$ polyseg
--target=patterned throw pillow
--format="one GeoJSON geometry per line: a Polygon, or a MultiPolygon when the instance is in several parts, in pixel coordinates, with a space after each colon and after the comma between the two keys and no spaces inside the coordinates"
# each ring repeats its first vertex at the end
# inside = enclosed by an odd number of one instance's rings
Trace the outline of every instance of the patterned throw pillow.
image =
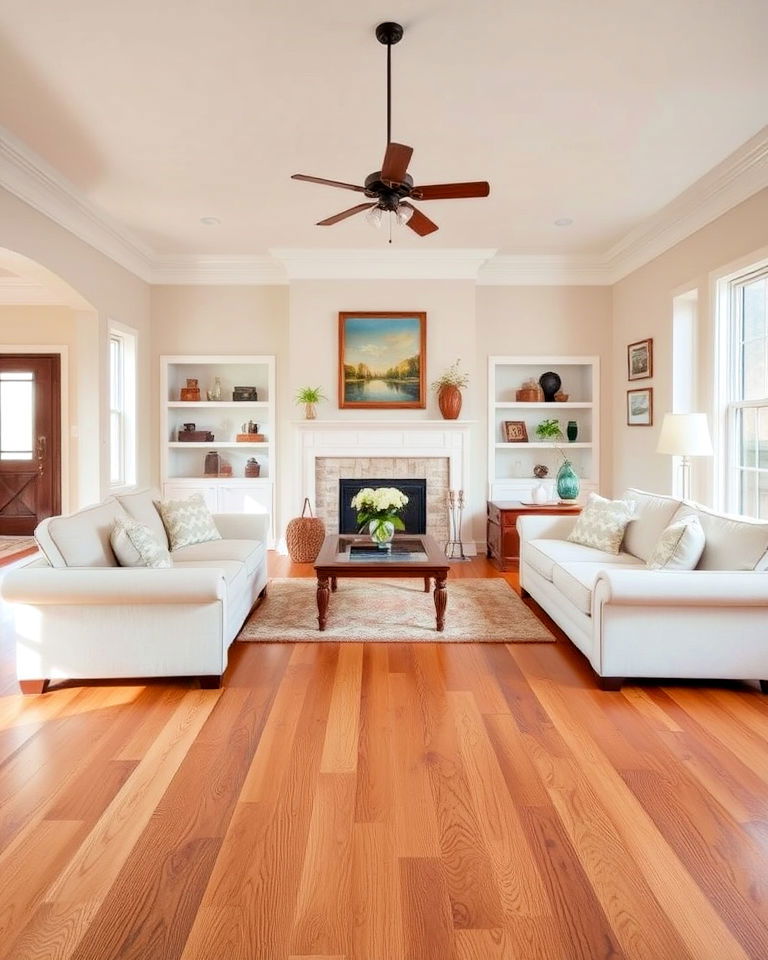
{"type": "Polygon", "coordinates": [[[195,494],[187,499],[160,501],[157,505],[168,535],[171,550],[173,551],[185,546],[220,539],[221,535],[216,527],[213,517],[200,494],[195,494]]]}
{"type": "Polygon", "coordinates": [[[622,500],[612,501],[591,493],[588,498],[586,506],[578,518],[568,539],[571,542],[598,549],[611,554],[618,554],[626,527],[633,518],[635,503],[622,500]]]}
{"type": "Polygon", "coordinates": [[[110,537],[110,544],[120,566],[131,567],[167,568],[172,566],[169,550],[158,541],[152,530],[144,523],[125,517],[119,517],[115,519],[110,537]]]}
{"type": "Polygon", "coordinates": [[[705,535],[701,524],[695,515],[689,515],[668,525],[659,538],[648,560],[648,568],[653,569],[680,570],[695,570],[705,548],[705,535]]]}

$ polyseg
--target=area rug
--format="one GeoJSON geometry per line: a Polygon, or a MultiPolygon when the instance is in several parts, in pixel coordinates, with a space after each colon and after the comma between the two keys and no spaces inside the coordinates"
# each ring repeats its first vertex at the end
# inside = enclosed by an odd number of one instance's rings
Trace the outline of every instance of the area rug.
{"type": "Polygon", "coordinates": [[[237,639],[242,641],[283,642],[343,641],[352,642],[552,642],[556,639],[503,579],[449,579],[447,586],[448,599],[444,632],[437,632],[435,624],[435,609],[432,593],[424,593],[422,579],[339,579],[337,592],[331,594],[326,630],[320,633],[317,626],[316,583],[314,579],[287,578],[271,580],[266,598],[251,615],[237,639]]]}
{"type": "Polygon", "coordinates": [[[0,536],[0,566],[10,563],[36,552],[37,548],[37,544],[33,537],[23,536],[0,536]]]}

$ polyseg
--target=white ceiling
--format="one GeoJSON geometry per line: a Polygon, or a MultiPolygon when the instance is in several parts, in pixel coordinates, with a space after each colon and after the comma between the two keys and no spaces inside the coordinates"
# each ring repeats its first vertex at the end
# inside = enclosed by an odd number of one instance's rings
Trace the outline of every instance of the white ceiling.
{"type": "Polygon", "coordinates": [[[395,242],[402,248],[496,248],[507,254],[593,254],[605,251],[743,144],[768,122],[767,0],[541,0],[537,3],[445,0],[325,0],[131,0],[0,0],[0,123],[76,186],[79,192],[158,254],[261,254],[274,247],[381,248],[387,240],[357,217],[327,229],[313,223],[360,201],[354,193],[289,180],[295,171],[358,183],[380,166],[385,142],[385,50],[373,37],[374,24],[389,18],[405,24],[406,36],[393,50],[393,138],[415,147],[411,171],[417,183],[488,178],[490,198],[421,204],[441,229],[425,239],[398,229],[395,242]],[[221,218],[219,227],[201,226],[204,215],[221,218]],[[570,228],[553,226],[557,217],[574,218],[570,228]]]}

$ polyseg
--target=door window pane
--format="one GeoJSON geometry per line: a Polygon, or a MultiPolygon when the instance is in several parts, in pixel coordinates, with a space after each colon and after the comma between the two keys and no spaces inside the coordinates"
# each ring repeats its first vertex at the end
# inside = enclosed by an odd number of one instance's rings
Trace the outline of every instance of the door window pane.
{"type": "Polygon", "coordinates": [[[0,460],[32,460],[34,445],[34,381],[32,372],[2,372],[0,376],[0,460]]]}

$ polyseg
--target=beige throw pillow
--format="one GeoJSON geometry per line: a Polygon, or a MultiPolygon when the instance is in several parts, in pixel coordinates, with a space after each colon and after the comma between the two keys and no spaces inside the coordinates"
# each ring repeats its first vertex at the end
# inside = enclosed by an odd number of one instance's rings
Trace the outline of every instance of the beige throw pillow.
{"type": "Polygon", "coordinates": [[[702,555],[705,545],[705,535],[699,519],[694,515],[689,515],[668,525],[659,538],[648,560],[648,568],[653,569],[678,570],[690,571],[695,569],[702,555]]]}
{"type": "Polygon", "coordinates": [[[174,551],[182,547],[222,538],[216,526],[213,517],[200,494],[195,494],[187,499],[160,501],[158,507],[169,539],[170,549],[174,551]]]}
{"type": "Polygon", "coordinates": [[[586,506],[577,519],[573,529],[568,538],[569,541],[618,555],[627,525],[633,518],[635,503],[620,500],[612,501],[593,493],[588,497],[586,506]]]}
{"type": "Polygon", "coordinates": [[[145,523],[127,518],[119,517],[115,519],[110,538],[110,544],[120,566],[131,567],[167,568],[172,565],[168,549],[158,541],[153,532],[145,523]]]}

